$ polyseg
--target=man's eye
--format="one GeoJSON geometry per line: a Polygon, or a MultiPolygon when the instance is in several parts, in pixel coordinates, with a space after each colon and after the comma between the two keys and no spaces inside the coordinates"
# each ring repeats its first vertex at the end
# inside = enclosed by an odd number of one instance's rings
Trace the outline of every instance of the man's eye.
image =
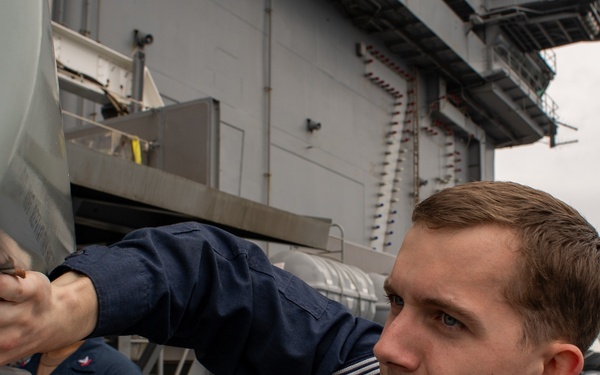
{"type": "Polygon", "coordinates": [[[441,319],[444,325],[454,329],[460,329],[464,328],[464,326],[460,321],[449,315],[445,313],[441,313],[441,319]]]}
{"type": "Polygon", "coordinates": [[[404,302],[402,298],[396,295],[387,295],[387,297],[391,305],[402,307],[404,304],[404,302]]]}

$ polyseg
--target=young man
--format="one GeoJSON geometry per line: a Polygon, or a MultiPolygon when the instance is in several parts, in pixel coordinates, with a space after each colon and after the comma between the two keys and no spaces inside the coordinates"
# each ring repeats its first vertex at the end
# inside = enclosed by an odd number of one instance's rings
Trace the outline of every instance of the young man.
{"type": "Polygon", "coordinates": [[[600,295],[600,243],[596,230],[572,208],[542,192],[511,183],[480,182],[447,189],[422,202],[413,212],[414,225],[405,238],[391,274],[386,281],[385,288],[392,306],[383,334],[374,350],[382,366],[382,373],[477,374],[579,374],[583,364],[582,355],[596,337],[600,328],[597,312],[600,295]]]}
{"type": "Polygon", "coordinates": [[[198,359],[216,374],[404,374],[579,374],[584,363],[582,354],[598,334],[600,299],[600,243],[596,230],[570,207],[542,192],[512,183],[478,182],[447,189],[421,202],[413,213],[413,225],[406,237],[385,287],[392,309],[382,333],[376,324],[352,317],[343,307],[323,297],[292,276],[271,266],[259,248],[219,230],[193,223],[136,231],[112,247],[91,247],[71,256],[52,275],[57,279],[51,284],[37,273],[28,273],[26,280],[0,274],[0,343],[0,363],[34,351],[43,351],[89,335],[138,333],[156,342],[195,348],[198,359]],[[52,338],[61,331],[59,342],[52,338]]]}

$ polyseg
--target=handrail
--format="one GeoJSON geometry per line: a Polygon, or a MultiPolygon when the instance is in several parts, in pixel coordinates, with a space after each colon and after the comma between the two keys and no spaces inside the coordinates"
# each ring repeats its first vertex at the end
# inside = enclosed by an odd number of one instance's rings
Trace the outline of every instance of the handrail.
{"type": "MultiPolygon", "coordinates": [[[[62,114],[72,117],[76,119],[93,125],[106,130],[110,132],[118,134],[130,140],[132,149],[132,158],[136,164],[142,164],[142,150],[141,143],[145,144],[143,148],[146,151],[150,149],[150,148],[154,142],[147,140],[141,138],[135,135],[128,133],[122,131],[111,127],[101,123],[88,119],[84,117],[68,111],[62,110],[62,114]]],[[[110,154],[114,155],[114,150],[111,150],[110,154]]]]}
{"type": "Polygon", "coordinates": [[[519,59],[516,55],[509,50],[501,46],[495,46],[492,50],[492,58],[498,57],[506,66],[506,71],[509,76],[522,82],[529,90],[531,99],[535,100],[543,111],[552,118],[556,118],[556,114],[558,107],[554,100],[545,92],[548,84],[543,78],[543,73],[540,69],[536,69],[535,64],[527,65],[522,62],[524,58],[519,59]]]}

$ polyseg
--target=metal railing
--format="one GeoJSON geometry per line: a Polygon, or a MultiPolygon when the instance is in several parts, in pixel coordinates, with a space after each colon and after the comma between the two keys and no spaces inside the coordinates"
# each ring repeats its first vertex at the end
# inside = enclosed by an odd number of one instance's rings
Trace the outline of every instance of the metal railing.
{"type": "Polygon", "coordinates": [[[110,155],[134,161],[137,164],[142,164],[144,159],[151,147],[153,142],[138,137],[138,136],[124,132],[106,125],[65,110],[62,110],[63,115],[69,116],[78,120],[102,129],[107,131],[99,135],[96,131],[93,135],[89,135],[66,137],[70,140],[110,155]]]}
{"type": "Polygon", "coordinates": [[[545,72],[529,60],[525,55],[515,53],[501,46],[495,46],[492,50],[492,63],[500,63],[504,65],[504,71],[516,82],[520,82],[530,98],[537,103],[541,110],[545,112],[550,118],[556,118],[556,114],[558,107],[554,100],[545,92],[547,88],[556,68],[556,57],[553,51],[546,51],[540,56],[547,62],[549,69],[555,69],[550,72],[545,72]]]}

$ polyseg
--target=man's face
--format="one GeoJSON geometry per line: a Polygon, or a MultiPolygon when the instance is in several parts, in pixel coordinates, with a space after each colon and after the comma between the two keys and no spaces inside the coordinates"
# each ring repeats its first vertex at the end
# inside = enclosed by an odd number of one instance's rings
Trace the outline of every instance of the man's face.
{"type": "Polygon", "coordinates": [[[391,307],[381,338],[373,350],[380,362],[382,374],[400,374],[404,373],[457,375],[476,374],[534,374],[543,372],[540,361],[543,365],[541,349],[535,349],[522,345],[523,321],[503,297],[503,289],[510,283],[518,257],[516,250],[517,239],[510,230],[496,226],[488,225],[465,229],[446,229],[432,230],[419,223],[409,230],[401,247],[391,274],[386,281],[386,292],[389,296],[391,307]]]}

